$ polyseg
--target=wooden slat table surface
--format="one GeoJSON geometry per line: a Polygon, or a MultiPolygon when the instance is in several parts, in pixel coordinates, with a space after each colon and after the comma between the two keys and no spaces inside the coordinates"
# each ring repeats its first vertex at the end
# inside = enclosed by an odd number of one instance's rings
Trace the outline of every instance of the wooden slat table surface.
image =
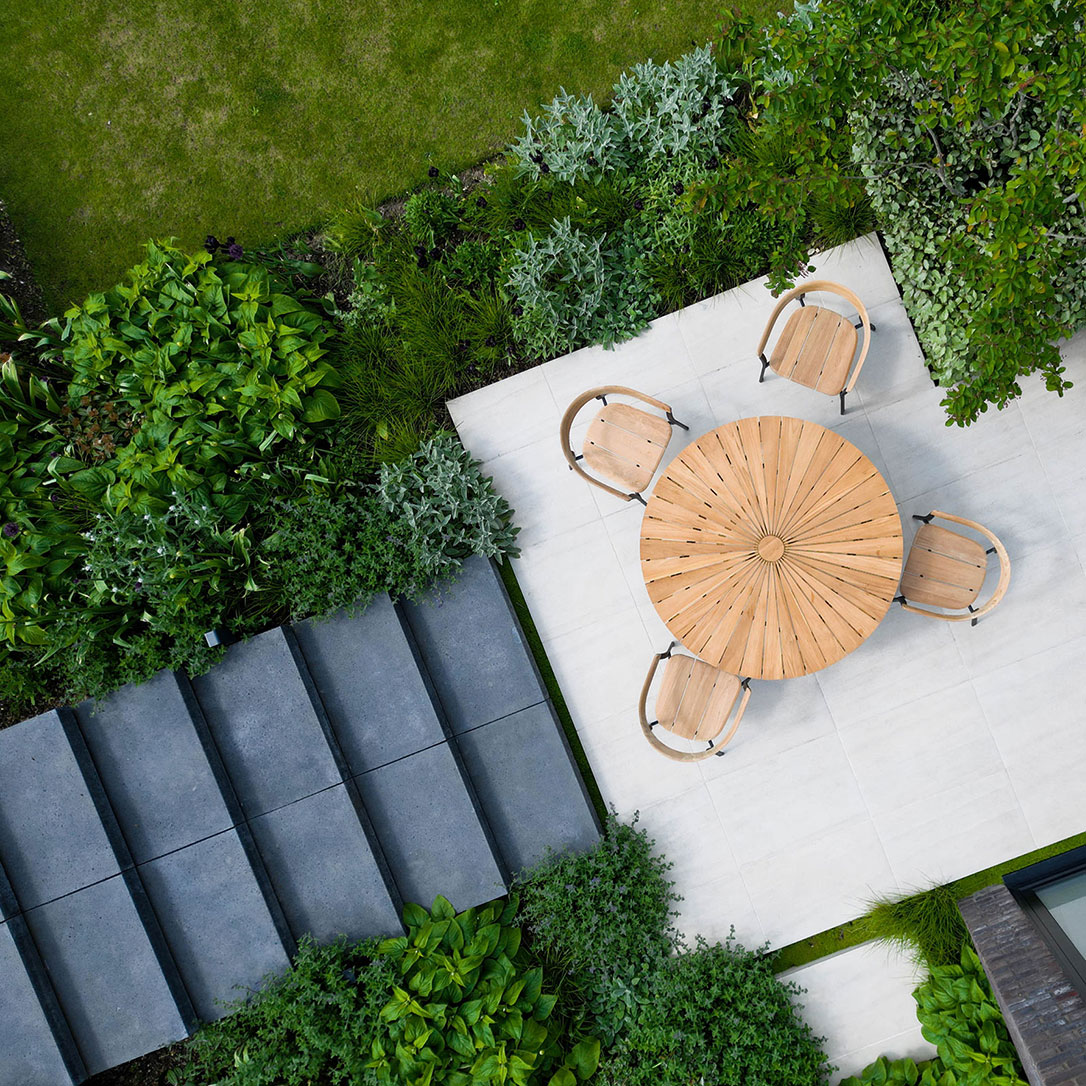
{"type": "Polygon", "coordinates": [[[833,663],[860,645],[884,617],[899,586],[903,552],[902,526],[890,489],[869,458],[841,436],[810,421],[767,415],[726,424],[694,441],[672,462],[657,483],[643,516],[640,559],[649,595],[664,624],[693,654],[736,675],[767,679],[790,678],[814,672],[833,663]]]}

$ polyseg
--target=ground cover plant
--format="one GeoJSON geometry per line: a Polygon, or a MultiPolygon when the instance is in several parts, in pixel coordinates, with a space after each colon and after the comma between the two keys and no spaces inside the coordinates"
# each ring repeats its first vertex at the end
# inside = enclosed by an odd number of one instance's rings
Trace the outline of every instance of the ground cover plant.
{"type": "Polygon", "coordinates": [[[0,699],[10,720],[38,703],[100,694],[168,667],[204,671],[220,654],[202,636],[214,627],[245,635],[294,617],[365,603],[379,590],[414,597],[436,579],[450,576],[472,552],[498,558],[515,550],[511,513],[453,436],[438,434],[402,464],[386,464],[376,476],[338,426],[340,377],[334,357],[340,330],[321,302],[296,281],[313,273],[297,262],[247,257],[236,243],[223,247],[210,238],[206,247],[189,254],[168,242],[148,244],[146,258],[116,287],[39,326],[27,325],[14,305],[5,309],[5,338],[20,339],[0,369],[0,559],[0,699]]]}
{"type": "Polygon", "coordinates": [[[466,178],[431,170],[429,183],[385,215],[365,206],[343,211],[328,224],[323,243],[337,253],[344,280],[346,340],[344,383],[345,422],[363,436],[377,460],[402,456],[434,425],[440,404],[449,396],[585,345],[610,345],[639,333],[653,317],[754,278],[781,262],[780,253],[822,241],[826,223],[836,229],[834,244],[871,225],[862,190],[854,200],[851,218],[827,214],[823,204],[778,225],[746,205],[710,206],[704,194],[727,180],[727,158],[762,153],[751,134],[746,93],[715,51],[704,45],[671,62],[637,64],[619,78],[604,109],[589,96],[560,92],[537,117],[525,112],[522,134],[502,157],[466,178]]]}
{"type": "Polygon", "coordinates": [[[879,218],[908,309],[934,374],[948,389],[944,403],[950,421],[965,425],[991,405],[1001,407],[1021,393],[1021,378],[1036,372],[1055,393],[1067,386],[1055,340],[1086,323],[1086,102],[1081,57],[1086,46],[1086,25],[1080,5],[1038,0],[1011,5],[995,0],[962,6],[919,0],[901,5],[871,4],[858,0],[797,4],[795,16],[768,30],[739,22],[725,32],[750,83],[762,136],[778,153],[737,161],[731,184],[713,195],[720,202],[751,200],[773,219],[793,214],[796,192],[840,208],[863,183],[879,218]]]}
{"type": "Polygon", "coordinates": [[[791,1003],[798,990],[774,977],[772,957],[734,944],[684,946],[675,934],[670,864],[656,854],[645,831],[609,816],[600,843],[585,853],[552,858],[524,875],[510,897],[458,914],[440,897],[430,911],[413,904],[404,908],[406,935],[379,942],[338,943],[322,948],[304,942],[292,969],[237,1005],[233,1014],[203,1028],[188,1046],[188,1065],[173,1075],[174,1086],[306,1086],[314,1082],[424,1086],[514,1083],[524,1086],[707,1082],[823,1084],[830,1070],[819,1045],[791,1003]]]}
{"type": "MultiPolygon", "coordinates": [[[[445,2],[438,18],[427,0],[322,10],[278,0],[256,9],[171,0],[129,12],[100,3],[76,5],[49,1],[12,5],[0,27],[5,54],[21,58],[1,88],[0,187],[54,312],[118,279],[137,258],[143,239],[169,231],[193,251],[208,230],[253,244],[314,225],[330,210],[359,200],[381,201],[418,185],[430,164],[460,170],[502,149],[525,106],[533,110],[563,85],[578,93],[603,94],[624,68],[647,57],[669,59],[710,36],[719,18],[719,0],[694,0],[666,13],[633,0],[571,0],[563,5],[445,2]]],[[[774,13],[770,0],[743,0],[745,8],[760,17],[774,13]]]]}

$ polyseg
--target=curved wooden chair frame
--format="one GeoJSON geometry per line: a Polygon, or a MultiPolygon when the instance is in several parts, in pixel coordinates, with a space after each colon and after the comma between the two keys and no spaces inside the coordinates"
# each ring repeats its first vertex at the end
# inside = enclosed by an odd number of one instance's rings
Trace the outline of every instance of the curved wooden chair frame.
{"type": "Polygon", "coordinates": [[[904,610],[946,621],[968,621],[975,626],[980,619],[994,609],[1005,595],[1010,583],[1011,567],[1009,556],[1003,544],[989,529],[974,521],[941,511],[933,511],[926,515],[914,515],[913,519],[929,523],[934,517],[969,528],[986,538],[992,544],[987,550],[988,554],[996,553],[1000,566],[1000,577],[991,597],[980,607],[972,607],[964,613],[941,613],[909,604],[903,595],[894,598],[902,605],[904,610]]]}
{"type": "Polygon", "coordinates": [[[858,296],[847,287],[827,280],[811,280],[796,286],[782,295],[774,309],[757,348],[757,354],[762,366],[759,382],[763,381],[766,369],[771,365],[764,352],[778,318],[790,302],[797,299],[803,307],[805,294],[823,292],[835,294],[843,298],[856,308],[859,320],[855,327],[864,331],[863,340],[858,357],[853,364],[847,380],[841,389],[835,390],[828,394],[839,395],[841,414],[845,414],[845,397],[854,387],[869,350],[871,335],[876,329],[869,317],[865,306],[858,296]]]}
{"type": "Polygon", "coordinates": [[[682,751],[670,746],[657,737],[654,730],[655,722],[649,723],[647,715],[647,702],[650,689],[661,661],[670,657],[675,646],[674,641],[666,651],[654,655],[640,695],[639,704],[639,718],[643,734],[653,748],[668,758],[680,762],[696,762],[711,756],[721,756],[726,753],[725,748],[735,735],[747,707],[751,692],[748,678],[742,680],[741,685],[743,693],[730,724],[723,720],[721,731],[709,741],[709,746],[703,751],[682,751]]]}
{"type": "Polygon", "coordinates": [[[606,406],[606,397],[610,395],[621,395],[628,396],[663,411],[669,424],[673,427],[677,425],[686,430],[687,426],[674,417],[670,405],[631,388],[611,385],[592,389],[581,394],[569,405],[562,418],[560,426],[560,438],[563,454],[571,470],[593,485],[625,501],[636,499],[645,504],[640,492],[627,492],[589,474],[579,463],[583,456],[574,452],[571,442],[571,430],[576,417],[582,408],[593,399],[601,399],[606,406]]]}

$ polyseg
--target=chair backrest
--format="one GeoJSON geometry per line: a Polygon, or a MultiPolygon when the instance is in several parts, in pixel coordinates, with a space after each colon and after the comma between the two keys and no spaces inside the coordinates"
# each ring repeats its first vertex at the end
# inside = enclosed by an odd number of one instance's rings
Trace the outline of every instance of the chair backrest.
{"type": "Polygon", "coordinates": [[[680,762],[693,762],[721,753],[734,736],[743,717],[750,697],[750,690],[747,682],[692,657],[681,654],[672,656],[670,649],[653,657],[639,700],[639,718],[643,734],[653,748],[667,757],[680,762]],[[660,660],[669,660],[656,702],[657,725],[685,739],[711,742],[704,751],[683,751],[670,746],[659,738],[647,714],[647,700],[660,660]]]}
{"type": "Polygon", "coordinates": [[[756,355],[763,355],[777,320],[788,304],[799,297],[810,293],[825,292],[835,294],[845,299],[856,309],[864,334],[859,354],[852,367],[849,378],[843,389],[846,393],[852,391],[867,355],[871,341],[872,327],[866,308],[861,300],[851,289],[828,280],[809,280],[785,292],[778,301],[769,319],[758,345],[756,355]]]}
{"type": "Polygon", "coordinates": [[[977,522],[940,511],[932,511],[924,520],[937,518],[969,528],[987,539],[1000,564],[1000,577],[992,594],[984,604],[961,613],[943,613],[916,606],[908,602],[910,595],[930,605],[951,609],[971,606],[985,578],[987,553],[982,545],[966,536],[926,523],[921,527],[907,560],[901,586],[902,607],[906,610],[946,621],[970,621],[974,624],[997,606],[1009,588],[1011,569],[1009,555],[1001,541],[989,530],[977,522]]]}
{"type": "MultiPolygon", "coordinates": [[[[585,471],[571,445],[571,430],[576,417],[582,408],[593,399],[601,399],[610,395],[622,395],[630,397],[655,407],[670,415],[670,405],[625,386],[602,386],[582,393],[570,404],[562,418],[560,426],[560,438],[563,454],[571,469],[588,482],[625,501],[631,501],[637,494],[621,490],[585,471]]],[[[597,471],[606,465],[606,456],[602,453],[592,457],[589,462],[597,464],[597,471]]],[[[619,404],[606,407],[626,408],[632,412],[638,409],[619,404]]]]}

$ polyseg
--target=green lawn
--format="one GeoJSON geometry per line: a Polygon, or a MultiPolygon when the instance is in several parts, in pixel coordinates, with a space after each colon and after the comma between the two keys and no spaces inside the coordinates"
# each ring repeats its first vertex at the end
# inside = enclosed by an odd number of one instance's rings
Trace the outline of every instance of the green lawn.
{"type": "MultiPolygon", "coordinates": [[[[268,0],[261,4],[168,0],[116,5],[90,0],[43,0],[7,5],[0,32],[8,67],[0,89],[0,190],[52,306],[109,286],[138,256],[138,245],[150,236],[177,235],[186,246],[199,243],[208,232],[252,243],[317,223],[329,212],[351,202],[380,200],[419,183],[430,165],[460,169],[503,147],[517,132],[520,113],[549,99],[559,87],[605,95],[620,70],[639,60],[672,58],[712,37],[720,16],[721,0],[566,0],[404,0],[333,4],[319,0],[268,0]]],[[[765,17],[775,12],[773,0],[743,0],[743,7],[765,17]]]]}

